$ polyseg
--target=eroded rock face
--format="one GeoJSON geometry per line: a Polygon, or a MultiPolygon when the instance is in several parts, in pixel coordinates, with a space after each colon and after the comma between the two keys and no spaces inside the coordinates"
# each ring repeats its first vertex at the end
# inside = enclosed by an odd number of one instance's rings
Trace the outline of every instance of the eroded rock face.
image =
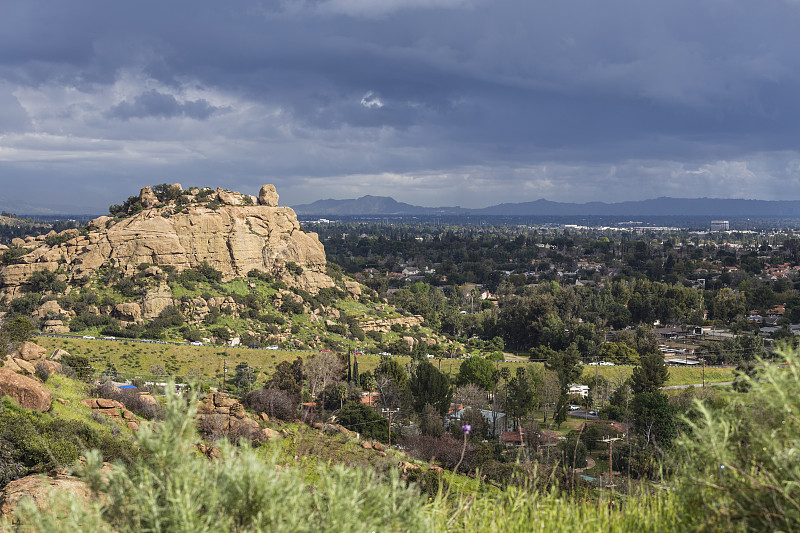
{"type": "Polygon", "coordinates": [[[37,380],[18,374],[6,366],[0,369],[0,394],[9,396],[19,403],[22,408],[44,412],[50,409],[52,393],[37,380]]]}
{"type": "MultiPolygon", "coordinates": [[[[24,287],[32,273],[42,270],[54,271],[60,267],[70,282],[90,276],[103,265],[121,269],[127,275],[135,275],[138,264],[147,263],[180,271],[197,267],[205,262],[222,273],[224,280],[245,276],[251,270],[267,272],[283,280],[286,284],[315,293],[321,288],[333,286],[333,282],[325,273],[326,259],[324,249],[316,234],[301,230],[295,213],[290,207],[277,207],[278,196],[273,185],[265,185],[260,192],[257,205],[252,205],[255,197],[227,191],[212,191],[217,205],[205,205],[193,199],[199,195],[181,197],[189,202],[160,204],[151,189],[145,186],[139,197],[145,209],[135,215],[119,220],[106,216],[90,221],[88,235],[70,233],[71,239],[57,246],[48,246],[44,241],[44,236],[18,244],[32,250],[20,258],[20,264],[5,265],[0,271],[0,301],[6,303],[24,292],[24,287]],[[288,262],[302,266],[302,272],[296,275],[287,269],[288,262]]],[[[151,315],[168,302],[154,302],[152,308],[144,309],[144,315],[151,315]]]]}

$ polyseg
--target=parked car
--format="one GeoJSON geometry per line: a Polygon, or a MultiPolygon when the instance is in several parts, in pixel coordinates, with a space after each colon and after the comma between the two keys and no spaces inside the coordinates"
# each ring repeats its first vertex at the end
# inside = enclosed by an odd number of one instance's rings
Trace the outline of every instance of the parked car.
{"type": "Polygon", "coordinates": [[[85,335],[81,338],[91,340],[95,340],[95,337],[90,335],[85,335]]]}
{"type": "Polygon", "coordinates": [[[599,365],[604,366],[615,366],[615,364],[611,362],[601,361],[600,360],[599,365]]]}
{"type": "Polygon", "coordinates": [[[274,345],[270,346],[267,346],[263,349],[270,350],[278,350],[280,346],[274,345]]]}
{"type": "Polygon", "coordinates": [[[199,341],[198,341],[191,342],[191,345],[196,346],[202,346],[203,344],[203,343],[199,341]]]}
{"type": "Polygon", "coordinates": [[[569,406],[569,411],[573,411],[578,410],[581,408],[577,405],[572,404],[570,405],[569,406]]]}

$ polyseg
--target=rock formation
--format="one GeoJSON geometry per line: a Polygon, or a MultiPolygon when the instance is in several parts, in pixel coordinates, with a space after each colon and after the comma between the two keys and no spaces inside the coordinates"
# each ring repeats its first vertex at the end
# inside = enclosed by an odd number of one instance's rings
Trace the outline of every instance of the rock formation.
{"type": "Polygon", "coordinates": [[[15,240],[15,246],[30,250],[13,264],[0,267],[0,301],[7,303],[22,293],[34,272],[44,270],[55,272],[71,283],[90,279],[103,266],[120,269],[126,275],[133,275],[142,263],[182,271],[200,266],[204,262],[223,273],[223,280],[244,276],[251,270],[266,272],[281,279],[288,285],[316,293],[320,288],[333,286],[333,282],[326,274],[326,261],[324,249],[316,234],[301,230],[295,213],[290,207],[277,207],[278,195],[273,185],[262,186],[258,197],[217,189],[191,189],[185,192],[177,185],[172,185],[169,195],[145,186],[137,199],[133,196],[117,213],[120,217],[103,216],[91,221],[87,231],[67,230],[51,245],[46,243],[47,236],[15,240]]]}
{"type": "Polygon", "coordinates": [[[12,481],[6,485],[0,494],[0,518],[11,521],[15,511],[22,499],[31,499],[37,508],[41,510],[48,510],[51,502],[50,497],[52,492],[64,492],[74,495],[87,502],[91,501],[92,495],[90,488],[81,480],[73,476],[60,473],[50,477],[39,475],[31,475],[12,481]]]}
{"type": "Polygon", "coordinates": [[[5,367],[0,369],[0,395],[5,395],[9,396],[19,403],[21,407],[43,412],[50,409],[52,393],[43,385],[37,380],[18,374],[9,368],[5,367]]]}
{"type": "MultiPolygon", "coordinates": [[[[62,371],[62,365],[51,357],[50,361],[46,357],[46,352],[44,348],[30,341],[26,341],[21,343],[14,351],[6,355],[2,362],[2,366],[9,369],[14,372],[22,372],[29,375],[35,375],[37,364],[42,363],[50,373],[62,371]]],[[[56,351],[69,355],[68,352],[61,350],[56,351]]],[[[59,354],[57,359],[61,359],[61,354],[59,354]]]]}

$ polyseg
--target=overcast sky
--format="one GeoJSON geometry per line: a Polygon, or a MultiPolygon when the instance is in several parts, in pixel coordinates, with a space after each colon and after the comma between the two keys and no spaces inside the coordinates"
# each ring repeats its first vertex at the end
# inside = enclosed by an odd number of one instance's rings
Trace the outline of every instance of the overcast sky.
{"type": "Polygon", "coordinates": [[[2,0],[0,27],[0,207],[20,213],[49,208],[62,213],[102,213],[148,184],[209,185],[256,194],[263,183],[275,183],[284,206],[320,199],[383,195],[418,205],[476,207],[541,199],[576,202],[637,200],[662,196],[779,199],[800,199],[800,0],[311,0],[71,1],[2,0]]]}

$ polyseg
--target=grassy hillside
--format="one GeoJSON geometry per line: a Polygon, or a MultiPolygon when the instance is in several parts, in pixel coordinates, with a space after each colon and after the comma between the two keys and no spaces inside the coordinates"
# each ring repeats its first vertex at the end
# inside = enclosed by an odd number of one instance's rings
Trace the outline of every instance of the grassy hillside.
{"type": "MultiPolygon", "coordinates": [[[[227,360],[229,373],[238,364],[243,362],[259,371],[257,382],[263,382],[281,361],[293,361],[296,357],[307,358],[317,351],[251,349],[236,347],[178,345],[104,340],[68,339],[52,337],[39,337],[36,342],[51,351],[60,347],[75,355],[87,356],[98,373],[112,366],[125,378],[141,377],[151,378],[156,365],[161,365],[168,374],[215,384],[222,379],[223,360],[227,360]]],[[[613,382],[622,381],[631,374],[633,366],[585,366],[583,375],[592,378],[596,374],[613,382]]],[[[702,382],[703,368],[671,367],[668,385],[681,385],[702,382]]],[[[733,380],[732,367],[705,369],[705,382],[724,382],[733,380]]],[[[361,372],[375,369],[380,359],[380,355],[362,354],[356,356],[361,372]]],[[[432,360],[443,371],[453,375],[457,374],[462,359],[432,360]]],[[[504,362],[499,365],[513,369],[522,364],[540,366],[541,363],[504,362]]],[[[410,357],[397,357],[398,361],[404,364],[410,362],[410,357]]]]}

